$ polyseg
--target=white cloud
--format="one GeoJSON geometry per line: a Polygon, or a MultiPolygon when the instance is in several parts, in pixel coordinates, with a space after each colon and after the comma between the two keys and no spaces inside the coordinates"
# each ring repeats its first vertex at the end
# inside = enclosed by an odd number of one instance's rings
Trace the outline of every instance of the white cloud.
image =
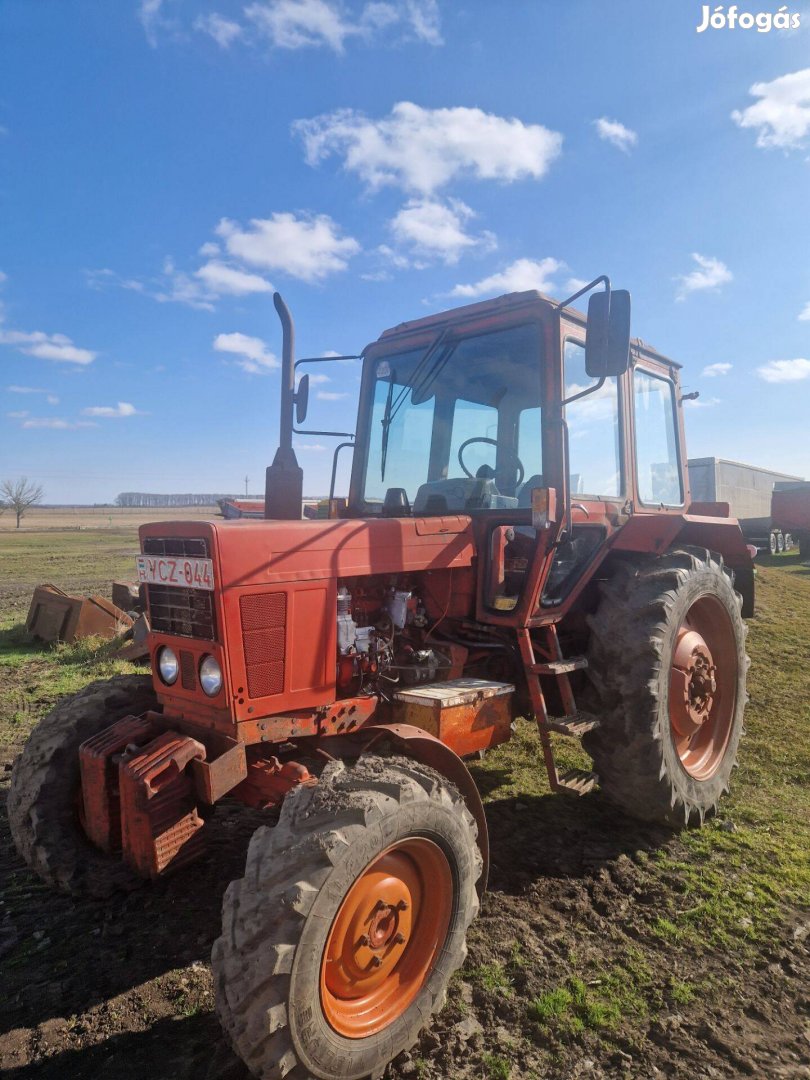
{"type": "Polygon", "coordinates": [[[6,331],[0,330],[0,343],[15,347],[22,353],[42,359],[86,365],[92,363],[98,354],[93,351],[77,347],[70,338],[63,334],[47,334],[40,331],[29,332],[10,330],[6,331]]]}
{"type": "Polygon", "coordinates": [[[157,48],[159,32],[172,26],[171,21],[165,18],[163,11],[163,0],[141,0],[138,10],[138,17],[144,30],[149,45],[153,48],[157,48]]]}
{"type": "MultiPolygon", "coordinates": [[[[245,6],[244,13],[255,34],[275,48],[295,50],[303,48],[326,47],[339,54],[343,53],[349,39],[355,39],[369,44],[379,39],[381,33],[398,26],[405,36],[433,46],[442,45],[439,8],[436,0],[398,0],[391,2],[372,0],[352,12],[346,5],[335,0],[261,0],[245,6]]],[[[232,39],[235,35],[229,29],[225,31],[232,39]]]]}
{"type": "Polygon", "coordinates": [[[696,291],[715,290],[733,280],[733,275],[726,265],[717,258],[705,256],[698,253],[693,253],[692,258],[697,264],[697,268],[689,273],[676,278],[680,283],[677,299],[682,300],[691,293],[696,291]]]}
{"type": "Polygon", "coordinates": [[[775,360],[757,368],[757,374],[766,381],[772,383],[795,382],[810,379],[810,359],[798,358],[789,360],[775,360]]]}
{"type": "Polygon", "coordinates": [[[732,369],[733,365],[727,362],[717,362],[704,367],[701,373],[702,377],[709,377],[724,376],[732,369]]]}
{"type": "MultiPolygon", "coordinates": [[[[374,25],[373,15],[371,24],[352,22],[338,5],[324,0],[267,0],[267,2],[249,4],[245,9],[245,15],[274,47],[288,49],[298,49],[304,47],[326,46],[341,54],[348,37],[366,35],[374,25]]],[[[372,10],[378,5],[372,5],[372,10]]]]}
{"type": "Polygon", "coordinates": [[[54,406],[58,404],[60,400],[58,396],[51,394],[47,394],[46,400],[48,404],[54,406]]]}
{"type": "Polygon", "coordinates": [[[5,272],[1,271],[0,272],[0,286],[1,286],[8,280],[8,276],[5,272]]]}
{"type": "Polygon", "coordinates": [[[33,418],[22,421],[21,427],[27,429],[34,429],[39,428],[59,430],[68,430],[97,427],[98,425],[92,421],[69,421],[59,418],[33,418]]]}
{"type": "Polygon", "coordinates": [[[810,321],[810,302],[808,302],[803,309],[797,318],[801,321],[810,321]]]}
{"type": "Polygon", "coordinates": [[[330,376],[323,374],[309,374],[309,381],[310,385],[322,385],[331,382],[330,376]]]}
{"type": "Polygon", "coordinates": [[[49,394],[47,390],[39,388],[35,388],[27,386],[17,385],[10,385],[5,388],[7,392],[22,394],[49,394]]]}
{"type": "Polygon", "coordinates": [[[29,410],[18,410],[16,411],[11,411],[6,413],[6,417],[13,419],[23,419],[29,416],[30,414],[29,410]]]}
{"type": "Polygon", "coordinates": [[[262,339],[237,332],[221,333],[214,339],[213,348],[217,351],[227,353],[237,357],[235,364],[247,372],[253,374],[266,374],[271,370],[280,366],[277,358],[267,347],[266,343],[262,339]]]}
{"type": "Polygon", "coordinates": [[[99,291],[110,285],[114,285],[126,289],[139,292],[146,292],[146,287],[143,282],[136,279],[130,279],[124,278],[109,268],[84,271],[89,287],[99,291]]]}
{"type": "Polygon", "coordinates": [[[202,257],[211,258],[217,256],[222,252],[218,244],[213,242],[205,242],[200,247],[198,252],[202,257]]]}
{"type": "Polygon", "coordinates": [[[213,294],[218,296],[223,294],[234,295],[245,295],[255,293],[264,293],[273,291],[273,285],[262,277],[230,266],[216,259],[212,259],[195,271],[195,277],[199,278],[213,294]]]}
{"type": "Polygon", "coordinates": [[[345,392],[318,391],[316,395],[318,400],[333,402],[347,398],[349,394],[345,392]]]}
{"type": "Polygon", "coordinates": [[[540,260],[518,259],[503,270],[472,284],[460,284],[455,286],[449,295],[457,297],[472,298],[481,296],[523,291],[535,289],[544,293],[551,293],[556,289],[552,277],[566,266],[560,261],[551,257],[540,260]]]}
{"type": "Polygon", "coordinates": [[[810,67],[799,71],[779,77],[769,82],[754,83],[750,88],[749,93],[760,100],[742,110],[734,110],[731,115],[733,120],[742,128],[750,128],[757,131],[756,146],[763,148],[797,149],[802,147],[810,129],[810,67]]]}
{"type": "Polygon", "coordinates": [[[122,418],[137,415],[139,412],[131,403],[119,401],[116,406],[99,406],[87,407],[82,410],[82,415],[104,418],[122,418]]]}
{"type": "Polygon", "coordinates": [[[693,398],[684,400],[683,403],[685,407],[695,409],[711,408],[721,403],[721,399],[714,397],[704,399],[695,399],[693,398]]]}
{"type": "Polygon", "coordinates": [[[440,13],[437,0],[407,0],[406,5],[407,12],[414,35],[419,40],[434,46],[438,46],[443,44],[440,13]]]}
{"type": "Polygon", "coordinates": [[[461,175],[472,175],[475,179],[509,182],[527,178],[540,179],[560,153],[563,136],[538,124],[526,124],[515,118],[505,118],[467,107],[427,109],[410,102],[399,102],[388,116],[375,121],[356,111],[346,109],[293,123],[293,131],[303,139],[307,161],[311,166],[332,155],[342,157],[345,168],[356,173],[372,190],[390,184],[429,195],[461,175]]]}
{"type": "Polygon", "coordinates": [[[320,453],[326,452],[327,447],[321,444],[313,443],[294,442],[294,448],[299,451],[320,453]]]}
{"type": "MultiPolygon", "coordinates": [[[[465,224],[476,215],[464,202],[452,198],[445,203],[431,199],[411,199],[399,211],[390,222],[390,228],[397,242],[418,254],[430,258],[439,258],[449,265],[455,264],[464,251],[477,246],[486,245],[489,249],[496,245],[492,233],[474,236],[465,231],[465,224]]],[[[393,260],[398,255],[392,251],[393,260]]],[[[383,245],[383,253],[389,250],[383,245]]]]}
{"type": "Polygon", "coordinates": [[[162,273],[158,286],[154,291],[148,293],[159,302],[174,302],[183,303],[197,309],[210,311],[214,309],[213,300],[217,298],[200,281],[196,280],[185,272],[177,270],[173,260],[168,256],[164,261],[162,273]]]}
{"type": "Polygon", "coordinates": [[[636,132],[628,128],[619,121],[611,120],[606,117],[602,117],[593,121],[599,138],[610,143],[627,154],[638,142],[638,137],[636,132]]]}
{"type": "Polygon", "coordinates": [[[207,15],[201,15],[196,18],[193,25],[195,30],[208,34],[223,49],[229,48],[243,33],[243,29],[239,24],[216,13],[211,13],[207,15]]]}
{"type": "Polygon", "coordinates": [[[268,269],[281,271],[293,277],[309,282],[319,281],[330,274],[346,269],[349,259],[361,249],[355,238],[340,235],[340,229],[328,215],[300,216],[290,213],[274,213],[269,219],[252,219],[246,229],[227,219],[221,220],[216,230],[230,254],[246,263],[268,269]]]}

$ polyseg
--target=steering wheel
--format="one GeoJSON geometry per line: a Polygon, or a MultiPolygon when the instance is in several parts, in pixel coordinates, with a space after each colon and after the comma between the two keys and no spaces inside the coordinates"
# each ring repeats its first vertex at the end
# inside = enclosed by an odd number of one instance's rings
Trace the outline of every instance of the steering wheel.
{"type": "MultiPolygon", "coordinates": [[[[458,451],[458,462],[465,475],[469,478],[475,479],[474,474],[468,469],[463,460],[463,453],[466,448],[472,444],[477,443],[482,443],[498,447],[499,445],[497,440],[487,437],[473,437],[463,442],[458,451]]],[[[513,461],[517,467],[517,477],[515,487],[519,487],[523,481],[525,474],[524,466],[516,452],[507,448],[502,448],[513,461]]]]}

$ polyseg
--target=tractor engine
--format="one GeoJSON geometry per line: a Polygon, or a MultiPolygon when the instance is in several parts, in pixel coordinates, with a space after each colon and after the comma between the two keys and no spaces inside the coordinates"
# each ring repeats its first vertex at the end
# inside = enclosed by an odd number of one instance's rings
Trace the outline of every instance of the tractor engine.
{"type": "Polygon", "coordinates": [[[340,695],[376,694],[382,701],[389,701],[394,690],[446,677],[454,663],[448,654],[425,641],[425,632],[429,622],[427,611],[417,591],[403,582],[388,583],[360,579],[340,585],[337,594],[337,688],[340,695]]]}

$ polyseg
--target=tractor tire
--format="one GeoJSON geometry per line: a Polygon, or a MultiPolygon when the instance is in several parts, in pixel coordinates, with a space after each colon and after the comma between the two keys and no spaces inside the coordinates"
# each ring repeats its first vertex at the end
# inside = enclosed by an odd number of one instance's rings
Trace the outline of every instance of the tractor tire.
{"type": "Polygon", "coordinates": [[[798,543],[799,543],[800,560],[806,560],[810,559],[810,534],[805,533],[800,535],[798,543]]]}
{"type": "Polygon", "coordinates": [[[444,1005],[448,981],[466,957],[465,933],[480,907],[475,885],[483,870],[475,823],[457,789],[436,771],[405,757],[365,756],[355,763],[330,761],[315,787],[298,787],[285,799],[277,826],[257,829],[248,848],[245,877],[230,884],[223,901],[223,931],[212,952],[217,1013],[236,1052],[257,1078],[278,1080],[355,1080],[381,1074],[388,1061],[413,1044],[429,1016],[444,1005]]]}
{"type": "Polygon", "coordinates": [[[103,898],[118,890],[128,890],[142,884],[142,879],[119,859],[104,854],[92,845],[83,832],[79,819],[78,804],[80,773],[78,750],[84,741],[123,717],[157,708],[157,703],[150,676],[127,675],[93,683],[75,695],[60,702],[34,729],[13,767],[7,810],[12,837],[19,853],[34,872],[48,884],[65,893],[103,898]]]}
{"type": "Polygon", "coordinates": [[[705,550],[690,548],[671,552],[659,558],[620,564],[612,577],[602,585],[603,595],[596,613],[590,617],[589,675],[597,695],[601,725],[582,739],[605,794],[633,817],[674,827],[702,823],[727,790],[743,728],[748,660],[745,651],[747,628],[741,617],[742,599],[720,557],[705,550]]]}
{"type": "Polygon", "coordinates": [[[782,553],[786,550],[785,539],[783,534],[781,531],[777,533],[777,547],[778,553],[782,553]]]}

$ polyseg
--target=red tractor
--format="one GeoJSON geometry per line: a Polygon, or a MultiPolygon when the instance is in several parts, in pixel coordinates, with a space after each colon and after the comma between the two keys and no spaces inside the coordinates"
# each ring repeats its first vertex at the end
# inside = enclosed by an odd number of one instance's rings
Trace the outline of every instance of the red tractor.
{"type": "Polygon", "coordinates": [[[307,375],[296,381],[292,320],[277,294],[284,337],[280,446],[267,477],[266,520],[163,522],[142,527],[138,573],[148,595],[152,675],[94,683],[41,721],[14,767],[8,813],[19,852],[44,880],[70,893],[104,895],[178,868],[204,851],[207,819],[223,796],[272,813],[251,839],[244,875],[224,897],[223,928],[212,955],[218,1013],[231,1044],[256,1076],[344,1080],[378,1075],[441,1006],[486,882],[487,828],[481,800],[464,760],[509,740],[515,717],[533,717],[552,790],[583,796],[597,785],[625,813],[673,827],[701,823],[727,789],[742,730],[747,662],[743,616],[752,610],[754,574],[749,550],[726,506],[690,502],[678,366],[630,334],[630,297],[601,278],[562,304],[529,291],[398,325],[365,349],[348,499],[331,499],[329,520],[302,520],[302,478],[291,440],[306,415],[307,375]],[[581,738],[594,771],[558,771],[552,734],[581,738]],[[569,305],[599,284],[585,317],[569,305]]]}

